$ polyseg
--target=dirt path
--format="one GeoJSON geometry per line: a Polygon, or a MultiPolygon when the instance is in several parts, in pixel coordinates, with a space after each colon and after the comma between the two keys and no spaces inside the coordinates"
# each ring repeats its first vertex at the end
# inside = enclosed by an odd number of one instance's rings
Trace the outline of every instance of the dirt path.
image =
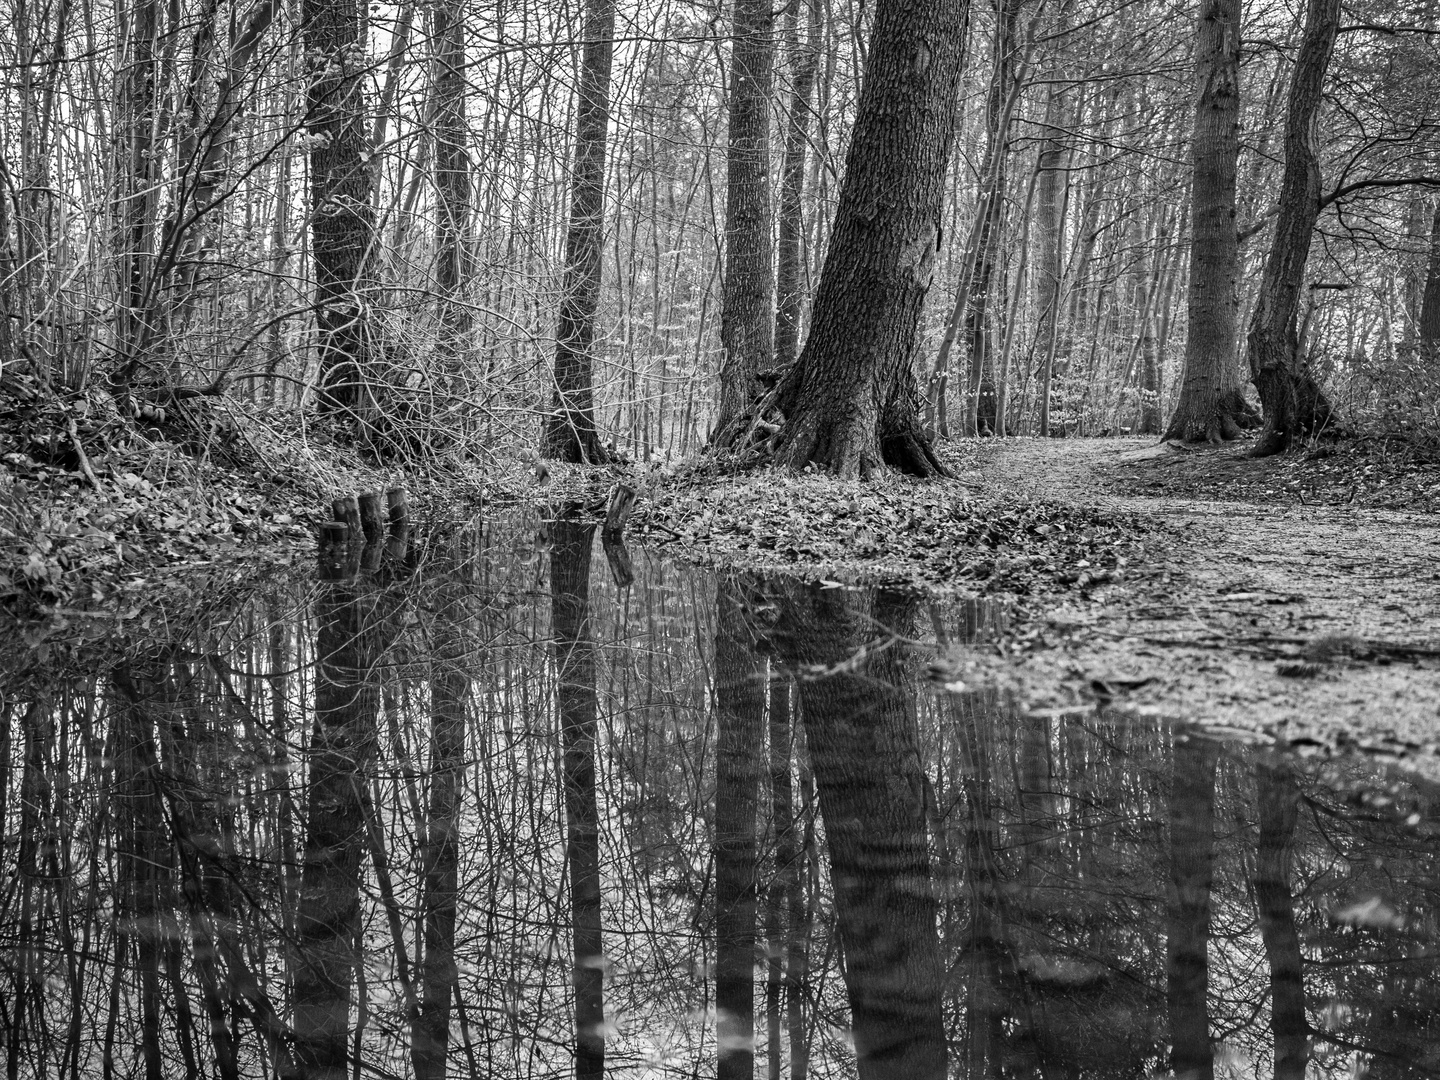
{"type": "Polygon", "coordinates": [[[1154,478],[1168,463],[1141,455],[1142,440],[1010,441],[984,449],[961,479],[987,487],[1136,514],[1163,527],[1146,545],[1145,562],[1084,599],[1063,601],[1034,612],[1034,646],[1010,650],[1003,660],[978,651],[955,657],[958,677],[1008,682],[1038,708],[1064,708],[1111,695],[1131,705],[1275,739],[1325,747],[1353,743],[1374,752],[1426,762],[1426,771],[1440,772],[1440,515],[1348,506],[1309,506],[1277,496],[1266,503],[1131,494],[1156,486],[1154,478]]]}

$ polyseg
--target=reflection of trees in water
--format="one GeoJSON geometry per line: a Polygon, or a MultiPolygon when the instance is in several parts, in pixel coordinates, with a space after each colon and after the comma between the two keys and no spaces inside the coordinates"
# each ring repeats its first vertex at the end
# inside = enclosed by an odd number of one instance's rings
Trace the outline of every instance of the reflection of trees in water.
{"type": "Polygon", "coordinates": [[[1170,835],[1167,923],[1166,989],[1171,1043],[1170,1066],[1178,1080],[1209,1080],[1214,1074],[1208,999],[1211,902],[1214,874],[1215,840],[1215,791],[1219,746],[1212,741],[1184,731],[1176,733],[1172,741],[1173,768],[1168,819],[1170,835]]]}
{"type": "Polygon", "coordinates": [[[493,530],[467,548],[436,541],[411,569],[354,570],[297,592],[267,585],[234,609],[182,613],[69,668],[0,674],[5,891],[0,893],[0,1003],[10,1072],[28,1076],[115,1075],[314,1075],[326,1069],[378,1074],[554,1076],[574,1071],[573,954],[601,955],[579,939],[604,916],[604,1061],[608,1073],[709,1070],[716,1052],[711,1006],[749,985],[771,1075],[840,1075],[856,1066],[833,1029],[852,1028],[867,1073],[934,1071],[946,1055],[994,1075],[1051,1077],[1137,1075],[1204,1059],[1212,1038],[1250,1073],[1271,1074],[1277,1034],[1319,1070],[1343,1075],[1358,1055],[1373,1078],[1435,1075],[1437,1030],[1435,791],[1403,777],[1388,788],[1357,762],[1294,762],[1283,777],[1238,751],[1178,739],[1169,724],[1098,711],[1022,716],[985,693],[937,697],[916,685],[917,653],[876,625],[963,642],[986,635],[993,611],[942,605],[922,621],[904,597],[740,580],[718,595],[713,579],[637,559],[635,583],[619,590],[560,529],[551,529],[550,556],[526,534],[493,530]],[[750,944],[723,957],[736,985],[719,991],[715,931],[722,892],[751,897],[750,944]],[[1272,1010],[1272,975],[1298,993],[1272,1010]],[[1208,988],[1194,982],[1208,953],[1208,988]]]}
{"type": "Polygon", "coordinates": [[[757,919],[757,815],[766,704],[766,671],[748,614],[755,605],[754,589],[747,580],[722,577],[718,585],[714,668],[717,731],[714,836],[716,952],[715,991],[718,1080],[750,1080],[754,1072],[754,999],[757,919]]]}
{"type": "Polygon", "coordinates": [[[551,580],[552,627],[555,639],[558,713],[561,731],[568,869],[569,873],[575,1028],[574,1074],[578,1080],[593,1080],[605,1074],[605,1055],[603,984],[605,959],[603,943],[599,826],[596,786],[596,745],[597,711],[595,646],[589,621],[590,565],[595,526],[564,519],[552,523],[551,580]]]}
{"type": "Polygon", "coordinates": [[[918,752],[913,696],[907,693],[902,644],[884,628],[901,635],[912,631],[914,599],[882,592],[870,603],[843,590],[785,582],[774,590],[780,609],[772,636],[779,659],[798,675],[800,707],[828,848],[830,878],[844,956],[844,977],[851,1010],[850,1024],[861,1077],[944,1077],[947,1045],[942,1019],[942,972],[936,934],[936,908],[926,836],[924,779],[918,752]]]}

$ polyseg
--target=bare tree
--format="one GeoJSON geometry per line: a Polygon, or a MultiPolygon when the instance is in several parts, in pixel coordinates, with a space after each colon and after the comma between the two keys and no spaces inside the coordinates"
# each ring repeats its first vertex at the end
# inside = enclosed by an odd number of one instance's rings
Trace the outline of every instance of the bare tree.
{"type": "Polygon", "coordinates": [[[773,76],[773,14],[770,0],[735,0],[733,12],[734,43],[731,55],[725,237],[720,331],[723,356],[720,377],[720,401],[715,433],[724,444],[727,430],[741,421],[758,396],[760,371],[773,366],[775,317],[775,279],[771,216],[769,131],[773,76]]]}
{"type": "Polygon", "coordinates": [[[1190,256],[1189,325],[1180,398],[1166,430],[1166,439],[1216,442],[1237,437],[1242,426],[1253,426],[1253,413],[1241,392],[1236,354],[1239,261],[1236,216],[1236,174],[1239,146],[1239,71],[1241,15],[1240,0],[1205,0],[1197,20],[1196,71],[1197,92],[1192,147],[1192,239],[1190,256]]]}
{"type": "Polygon", "coordinates": [[[601,279],[605,189],[605,162],[610,110],[610,87],[615,19],[614,0],[586,0],[584,42],[577,102],[569,219],[566,238],[564,281],[557,328],[552,406],[546,422],[543,447],[546,457],[573,462],[604,463],[610,454],[601,446],[595,424],[593,398],[593,352],[601,279]]]}
{"type": "Polygon", "coordinates": [[[1285,167],[1280,189],[1278,218],[1247,340],[1250,371],[1263,405],[1265,428],[1253,454],[1262,457],[1286,450],[1294,439],[1315,435],[1331,421],[1332,408],[1300,348],[1298,317],[1306,265],[1321,201],[1321,179],[1316,147],[1315,119],[1321,104],[1325,76],[1339,28],[1341,0],[1309,0],[1305,28],[1292,77],[1285,131],[1285,167]]]}
{"type": "Polygon", "coordinates": [[[833,232],[813,310],[811,331],[800,359],[777,389],[776,403],[786,418],[777,441],[777,459],[797,468],[811,462],[843,476],[870,475],[887,465],[921,476],[945,473],[918,423],[914,352],[918,319],[930,285],[940,238],[944,179],[952,141],[967,0],[945,0],[922,6],[895,0],[880,0],[833,232]]]}
{"type": "Polygon", "coordinates": [[[368,66],[358,7],[343,0],[303,0],[302,18],[309,77],[307,127],[311,139],[309,152],[312,253],[316,282],[316,316],[320,334],[320,404],[323,411],[346,412],[363,421],[372,419],[370,315],[363,290],[374,241],[374,217],[371,194],[370,144],[364,121],[363,79],[368,66]]]}

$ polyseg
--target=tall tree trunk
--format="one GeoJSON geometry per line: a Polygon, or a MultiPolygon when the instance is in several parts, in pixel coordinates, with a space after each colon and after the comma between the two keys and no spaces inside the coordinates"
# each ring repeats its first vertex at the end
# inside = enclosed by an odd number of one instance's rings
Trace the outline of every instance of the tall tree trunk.
{"type": "Polygon", "coordinates": [[[1017,58],[1016,30],[1022,0],[1003,0],[996,14],[993,47],[993,73],[987,106],[987,146],[976,223],[975,252],[970,280],[960,286],[968,291],[963,330],[968,349],[968,368],[963,435],[972,436],[996,433],[996,391],[994,381],[994,332],[988,306],[1002,239],[1008,171],[1010,121],[1018,98],[1024,64],[1017,58]]]}
{"type": "Polygon", "coordinates": [[[942,1011],[943,972],[936,929],[937,903],[932,881],[923,793],[925,789],[913,703],[905,685],[903,638],[913,630],[914,598],[883,592],[862,607],[848,593],[790,582],[782,586],[773,638],[778,654],[789,668],[827,669],[826,675],[799,681],[803,720],[825,828],[860,1080],[943,1080],[947,1069],[947,1043],[942,1011]],[[877,623],[898,635],[884,647],[865,649],[877,623]]]}
{"type": "Polygon", "coordinates": [[[599,818],[596,787],[596,735],[598,712],[595,645],[589,619],[589,581],[594,525],[561,519],[553,525],[551,563],[552,625],[555,640],[559,709],[563,748],[568,863],[570,878],[576,1042],[575,1047],[575,1075],[578,1080],[599,1080],[605,1073],[602,905],[599,853],[599,818]]]}
{"type": "Polygon", "coordinates": [[[715,660],[717,717],[715,839],[716,985],[718,1080],[752,1080],[754,1064],[754,973],[757,917],[757,808],[765,703],[764,662],[758,654],[750,625],[748,588],[743,580],[722,579],[719,587],[715,660]]]}
{"type": "Polygon", "coordinates": [[[1239,67],[1241,20],[1241,0],[1204,0],[1197,21],[1196,77],[1197,91],[1192,148],[1192,233],[1189,286],[1189,325],[1179,401],[1165,433],[1167,439],[1216,442],[1237,437],[1242,427],[1253,426],[1253,411],[1244,400],[1235,355],[1238,312],[1238,240],[1236,218],[1236,182],[1240,116],[1239,67]]]}
{"type": "Polygon", "coordinates": [[[1214,1074],[1208,1010],[1208,949],[1215,850],[1214,821],[1218,745],[1211,741],[1183,731],[1176,733],[1173,745],[1173,775],[1169,811],[1170,841],[1169,901],[1167,915],[1167,998],[1170,1020],[1171,1068],[1177,1080],[1209,1080],[1214,1074]]]}
{"type": "Polygon", "coordinates": [[[117,147],[117,241],[120,302],[116,327],[116,354],[124,359],[112,379],[121,395],[127,392],[141,366],[147,362],[148,347],[157,328],[149,321],[160,158],[154,151],[157,103],[159,11],[156,0],[137,0],[128,12],[129,32],[126,44],[126,67],[121,81],[120,98],[125,142],[117,147]]]}
{"type": "Polygon", "coordinates": [[[789,20],[792,76],[787,133],[781,178],[782,186],[778,227],[776,285],[777,304],[774,343],[774,368],[782,372],[794,363],[799,353],[799,335],[805,299],[804,249],[804,200],[806,153],[810,135],[811,96],[817,72],[820,52],[821,8],[819,0],[804,0],[809,15],[806,41],[801,45],[795,8],[802,0],[793,0],[789,20]]]}
{"type": "Polygon", "coordinates": [[[775,303],[774,251],[771,232],[769,126],[773,72],[773,15],[770,0],[733,0],[733,43],[729,89],[726,217],[720,329],[723,357],[720,375],[720,406],[716,424],[717,442],[727,443],[729,430],[741,424],[758,395],[760,372],[773,366],[775,303]]]}
{"type": "Polygon", "coordinates": [[[437,5],[433,14],[435,106],[434,128],[436,184],[438,204],[435,271],[447,352],[456,348],[465,324],[467,307],[458,300],[458,293],[468,277],[466,249],[471,197],[470,160],[466,149],[465,8],[458,0],[447,0],[437,5]]]}
{"type": "Polygon", "coordinates": [[[302,0],[302,25],[309,76],[307,128],[312,140],[309,152],[312,250],[316,281],[316,315],[320,338],[320,408],[325,411],[349,413],[363,431],[374,419],[370,366],[371,345],[368,306],[364,293],[374,237],[371,150],[364,122],[363,82],[370,69],[357,5],[351,0],[302,0]]]}
{"type": "Polygon", "coordinates": [[[1295,439],[1315,435],[1331,421],[1332,409],[1300,349],[1297,323],[1305,269],[1319,207],[1321,178],[1314,140],[1316,115],[1321,105],[1325,75],[1337,36],[1341,9],[1340,0],[1309,0],[1305,28],[1292,78],[1285,130],[1285,167],[1280,189],[1278,218],[1247,340],[1250,371],[1263,405],[1265,428],[1253,456],[1265,456],[1285,451],[1295,439]]]}
{"type": "Polygon", "coordinates": [[[779,461],[798,469],[811,462],[845,477],[873,474],[887,464],[922,477],[944,473],[918,423],[914,357],[918,320],[931,280],[940,237],[944,182],[953,135],[967,0],[941,0],[920,6],[903,0],[879,0],[834,229],[813,309],[811,331],[799,361],[781,385],[777,401],[787,420],[777,440],[779,461]]]}
{"type": "Polygon", "coordinates": [[[1440,344],[1440,200],[1437,200],[1430,233],[1430,249],[1418,323],[1418,338],[1422,347],[1432,349],[1440,344]]]}
{"type": "Polygon", "coordinates": [[[1036,343],[1042,354],[1041,367],[1038,381],[1039,409],[1038,434],[1044,438],[1050,435],[1050,393],[1058,333],[1063,273],[1063,208],[1068,150],[1061,124],[1063,101],[1057,77],[1048,90],[1042,141],[1037,162],[1038,173],[1035,220],[1035,245],[1034,307],[1037,313],[1036,343]]]}
{"type": "Polygon", "coordinates": [[[1270,971],[1271,1021],[1274,1039],[1274,1080],[1304,1080],[1309,1056],[1309,1028],[1306,1016],[1302,960],[1291,885],[1294,842],[1301,798],[1289,763],[1262,763],[1257,769],[1259,813],[1259,833],[1254,885],[1262,938],[1270,971]]]}
{"type": "Polygon", "coordinates": [[[554,368],[555,387],[543,442],[543,453],[549,458],[571,462],[604,463],[610,456],[600,443],[595,423],[593,399],[593,353],[602,270],[606,147],[608,135],[615,13],[614,0],[586,0],[583,55],[579,83],[563,288],[558,319],[554,368]]]}

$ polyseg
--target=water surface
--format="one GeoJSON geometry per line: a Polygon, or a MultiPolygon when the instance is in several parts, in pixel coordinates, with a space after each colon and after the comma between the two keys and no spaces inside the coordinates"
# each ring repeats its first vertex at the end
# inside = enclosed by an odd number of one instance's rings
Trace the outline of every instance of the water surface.
{"type": "MultiPolygon", "coordinates": [[[[130,619],[85,649],[31,650],[0,676],[5,882],[0,907],[0,1016],[9,1076],[548,1077],[552,1076],[891,1077],[1416,1077],[1440,1075],[1440,992],[1436,956],[1440,816],[1435,787],[1361,759],[1302,757],[1214,740],[1184,723],[1100,709],[1025,715],[992,693],[948,694],[925,677],[938,649],[984,648],[1007,628],[1004,610],[988,604],[772,577],[702,572],[645,552],[606,550],[589,524],[516,520],[475,524],[345,555],[183,610],[130,619]]],[[[35,626],[5,632],[41,641],[35,626]]]]}

